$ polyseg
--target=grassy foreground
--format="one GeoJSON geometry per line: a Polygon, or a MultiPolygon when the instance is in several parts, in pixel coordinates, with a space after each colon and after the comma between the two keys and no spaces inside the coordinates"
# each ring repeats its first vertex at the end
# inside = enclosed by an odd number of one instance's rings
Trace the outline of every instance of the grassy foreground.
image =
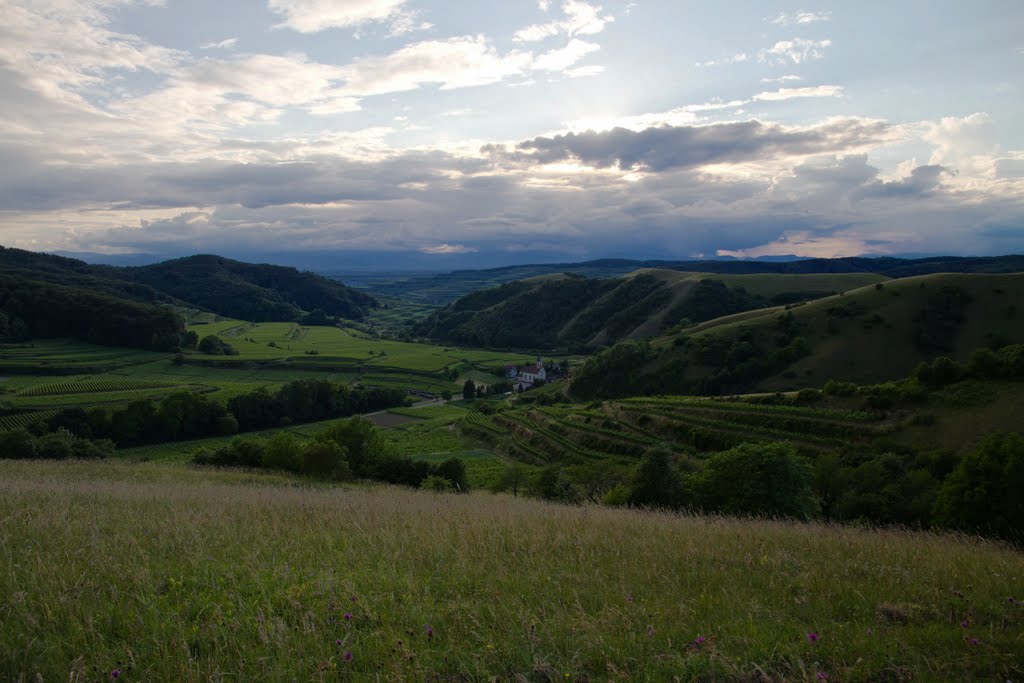
{"type": "Polygon", "coordinates": [[[0,678],[12,680],[109,680],[116,669],[119,680],[572,680],[827,680],[831,681],[1020,679],[1024,669],[1024,555],[996,544],[960,537],[827,526],[678,516],[586,507],[564,507],[482,493],[459,497],[389,488],[330,488],[278,476],[202,471],[167,464],[0,462],[0,678]]]}

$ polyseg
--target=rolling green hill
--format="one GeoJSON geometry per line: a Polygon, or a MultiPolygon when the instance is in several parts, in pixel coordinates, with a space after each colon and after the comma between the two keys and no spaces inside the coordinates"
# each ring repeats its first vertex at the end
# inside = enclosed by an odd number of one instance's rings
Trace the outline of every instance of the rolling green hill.
{"type": "Polygon", "coordinates": [[[979,347],[995,348],[1024,341],[1024,318],[1018,308],[1024,300],[1024,274],[939,274],[893,280],[803,304],[767,308],[719,318],[643,343],[624,343],[594,357],[573,376],[573,394],[582,397],[605,397],[657,393],[691,393],[712,394],[787,390],[822,385],[829,379],[870,384],[908,375],[920,362],[945,355],[964,362],[979,347]]]}
{"type": "Polygon", "coordinates": [[[802,301],[885,280],[884,276],[867,273],[840,274],[752,275],[715,275],[643,268],[620,279],[594,279],[566,273],[544,275],[472,293],[436,312],[414,328],[415,334],[444,341],[490,347],[587,350],[613,344],[619,340],[650,337],[671,326],[707,321],[730,313],[761,309],[778,302],[802,301]]]}

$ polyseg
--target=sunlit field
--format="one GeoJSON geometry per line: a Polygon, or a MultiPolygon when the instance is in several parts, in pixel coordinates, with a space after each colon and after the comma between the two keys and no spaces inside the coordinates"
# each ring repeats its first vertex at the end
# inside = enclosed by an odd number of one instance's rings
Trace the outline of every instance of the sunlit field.
{"type": "Polygon", "coordinates": [[[125,680],[129,681],[284,680],[831,680],[1019,680],[1024,670],[1024,556],[1004,546],[964,537],[819,525],[679,516],[602,508],[559,506],[479,492],[461,496],[383,487],[329,487],[287,477],[203,470],[168,464],[0,462],[0,677],[13,680],[125,680]]]}

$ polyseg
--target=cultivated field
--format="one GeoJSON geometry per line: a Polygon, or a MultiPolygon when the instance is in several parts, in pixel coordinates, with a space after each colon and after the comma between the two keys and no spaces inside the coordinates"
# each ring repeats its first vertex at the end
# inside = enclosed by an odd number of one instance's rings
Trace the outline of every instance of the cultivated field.
{"type": "Polygon", "coordinates": [[[409,680],[709,680],[889,681],[1018,680],[1024,673],[1024,556],[1000,545],[963,537],[818,525],[679,516],[588,507],[566,507],[481,493],[461,496],[385,488],[334,488],[280,476],[205,471],[153,464],[0,461],[0,677],[11,680],[110,680],[146,681],[409,680]]]}

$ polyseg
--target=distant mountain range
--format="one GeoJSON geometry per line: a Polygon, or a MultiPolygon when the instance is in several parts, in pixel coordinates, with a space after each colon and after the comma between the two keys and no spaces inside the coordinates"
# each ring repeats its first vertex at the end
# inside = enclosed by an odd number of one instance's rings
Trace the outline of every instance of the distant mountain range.
{"type": "Polygon", "coordinates": [[[640,269],[660,269],[689,272],[724,274],[813,274],[872,273],[895,278],[946,272],[979,273],[1004,273],[1024,271],[1024,254],[989,257],[969,257],[935,256],[922,258],[860,257],[830,259],[774,260],[717,260],[685,261],[604,259],[573,263],[533,264],[474,270],[461,270],[443,274],[421,275],[396,272],[374,276],[359,272],[336,269],[320,270],[323,274],[349,283],[376,295],[435,305],[446,305],[472,292],[519,280],[558,273],[569,273],[592,278],[618,278],[640,269]]]}

